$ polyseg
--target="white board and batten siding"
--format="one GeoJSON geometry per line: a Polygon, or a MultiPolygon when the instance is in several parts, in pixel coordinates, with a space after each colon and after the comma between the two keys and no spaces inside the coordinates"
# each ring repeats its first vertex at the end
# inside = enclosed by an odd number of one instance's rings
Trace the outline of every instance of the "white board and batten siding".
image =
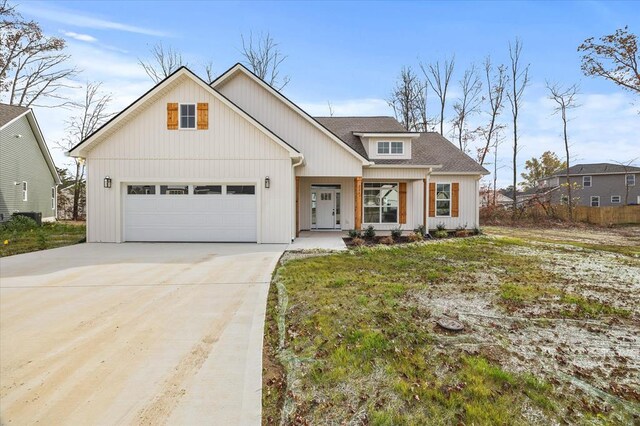
{"type": "Polygon", "coordinates": [[[216,89],[235,103],[261,123],[292,145],[305,156],[305,165],[296,168],[296,176],[331,176],[335,177],[362,176],[362,160],[355,156],[344,147],[315,126],[258,83],[243,73],[239,72],[216,89]]]}
{"type": "Polygon", "coordinates": [[[88,180],[88,226],[87,237],[89,242],[120,242],[124,240],[124,204],[127,184],[256,184],[257,222],[257,241],[264,243],[288,243],[291,238],[293,215],[290,208],[292,173],[290,154],[256,127],[192,80],[186,78],[174,86],[91,150],[86,157],[88,180]],[[207,130],[167,130],[167,103],[209,103],[209,125],[207,130]],[[113,181],[111,189],[103,188],[103,178],[109,175],[113,181]],[[264,188],[264,178],[269,176],[271,184],[269,189],[264,188]]]}
{"type": "Polygon", "coordinates": [[[436,172],[429,177],[429,183],[450,183],[459,182],[459,217],[453,217],[449,216],[445,217],[438,216],[432,217],[428,217],[428,225],[429,229],[435,229],[438,224],[444,224],[446,229],[453,230],[461,226],[471,230],[479,226],[479,180],[477,176],[469,175],[439,175],[436,172]]]}

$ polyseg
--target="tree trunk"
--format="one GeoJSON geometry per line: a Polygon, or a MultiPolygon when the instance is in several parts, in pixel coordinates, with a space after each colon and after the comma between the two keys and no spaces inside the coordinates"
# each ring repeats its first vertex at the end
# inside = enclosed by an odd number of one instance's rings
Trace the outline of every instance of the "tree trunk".
{"type": "Polygon", "coordinates": [[[571,185],[569,173],[570,163],[569,147],[568,143],[567,128],[567,122],[566,113],[564,108],[562,112],[563,124],[563,130],[565,147],[566,155],[566,177],[568,188],[568,203],[569,221],[572,223],[573,219],[572,190],[571,185]]]}
{"type": "Polygon", "coordinates": [[[514,219],[516,215],[517,203],[517,142],[518,144],[517,137],[517,105],[516,107],[513,119],[513,133],[514,137],[513,148],[513,209],[514,209],[513,213],[514,219]]]}

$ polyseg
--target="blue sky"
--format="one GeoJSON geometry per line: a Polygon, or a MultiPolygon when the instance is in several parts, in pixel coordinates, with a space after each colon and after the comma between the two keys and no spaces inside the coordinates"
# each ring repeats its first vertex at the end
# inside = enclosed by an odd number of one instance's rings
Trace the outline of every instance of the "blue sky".
{"type": "MultiPolygon", "coordinates": [[[[331,101],[337,115],[393,115],[385,101],[402,66],[411,65],[418,71],[420,61],[429,62],[455,54],[457,68],[454,78],[458,80],[467,66],[490,55],[494,62],[506,62],[508,42],[519,36],[524,43],[523,60],[531,64],[531,84],[525,93],[525,101],[522,111],[522,146],[519,169],[530,156],[538,156],[547,149],[562,153],[559,118],[551,115],[553,106],[547,98],[544,86],[546,79],[566,84],[580,83],[582,95],[570,126],[575,162],[624,161],[640,156],[640,131],[639,100],[608,82],[582,76],[577,46],[587,37],[608,34],[625,25],[637,34],[640,30],[640,2],[281,2],[210,3],[206,2],[29,2],[20,3],[18,10],[26,17],[39,21],[47,33],[67,38],[72,61],[84,70],[77,80],[103,81],[105,89],[114,94],[114,109],[121,109],[148,89],[152,83],[137,64],[137,58],[148,56],[148,47],[160,41],[180,50],[192,69],[201,74],[203,62],[212,61],[218,74],[240,60],[241,34],[269,32],[287,56],[281,71],[292,78],[283,93],[313,114],[328,115],[327,101],[331,101]]],[[[36,110],[50,144],[63,136],[66,111],[36,110]]],[[[508,184],[510,143],[508,139],[502,144],[499,162],[501,183],[508,184]]],[[[453,105],[458,91],[454,83],[449,106],[453,105]]],[[[479,114],[473,122],[481,125],[487,117],[479,114]]],[[[509,110],[504,110],[503,121],[509,122],[509,110]]],[[[65,161],[59,152],[55,158],[65,161]]],[[[430,115],[437,113],[433,104],[430,115]]]]}

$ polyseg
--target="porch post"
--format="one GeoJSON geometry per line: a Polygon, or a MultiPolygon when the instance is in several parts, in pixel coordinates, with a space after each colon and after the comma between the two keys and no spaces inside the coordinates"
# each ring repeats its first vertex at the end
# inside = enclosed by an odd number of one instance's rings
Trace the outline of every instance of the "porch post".
{"type": "Polygon", "coordinates": [[[361,230],[362,218],[362,177],[355,177],[354,182],[355,206],[354,225],[354,229],[361,230]]]}
{"type": "Polygon", "coordinates": [[[300,176],[296,176],[295,179],[295,228],[295,232],[296,238],[299,237],[300,231],[300,176]]]}

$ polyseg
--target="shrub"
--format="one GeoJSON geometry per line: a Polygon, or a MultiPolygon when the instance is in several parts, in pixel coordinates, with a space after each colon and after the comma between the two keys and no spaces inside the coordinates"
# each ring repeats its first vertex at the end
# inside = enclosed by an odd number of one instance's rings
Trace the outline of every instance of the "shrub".
{"type": "Polygon", "coordinates": [[[0,226],[0,231],[15,232],[22,232],[38,228],[37,223],[32,219],[26,216],[13,215],[10,220],[0,226]]]}
{"type": "Polygon", "coordinates": [[[394,242],[394,238],[391,236],[386,236],[382,238],[381,237],[380,243],[383,244],[388,245],[392,245],[394,242]]]}
{"type": "Polygon", "coordinates": [[[436,226],[436,229],[439,231],[446,231],[446,227],[444,223],[442,222],[440,223],[436,226]]]}
{"type": "Polygon", "coordinates": [[[425,226],[425,225],[421,225],[414,229],[414,234],[418,234],[422,236],[422,238],[427,237],[425,236],[429,233],[428,232],[425,226]]]}
{"type": "Polygon", "coordinates": [[[391,231],[391,237],[395,240],[399,239],[402,235],[402,228],[399,226],[398,226],[391,231]]]}
{"type": "Polygon", "coordinates": [[[39,249],[43,250],[47,248],[47,235],[41,230],[39,230],[37,234],[37,245],[39,249]]]}
{"type": "Polygon", "coordinates": [[[419,242],[424,240],[424,236],[419,232],[414,232],[408,236],[409,241],[412,242],[419,242]]]}
{"type": "Polygon", "coordinates": [[[364,237],[367,239],[371,239],[375,238],[376,234],[374,227],[371,225],[369,225],[366,229],[364,233],[364,237]]]}
{"type": "Polygon", "coordinates": [[[350,238],[361,238],[362,235],[360,230],[354,229],[348,231],[348,234],[350,238]]]}
{"type": "Polygon", "coordinates": [[[467,225],[465,224],[466,225],[462,226],[463,225],[456,227],[455,236],[460,237],[465,237],[469,235],[469,231],[466,229],[467,225]]]}
{"type": "Polygon", "coordinates": [[[444,238],[448,237],[449,234],[448,233],[446,230],[442,230],[438,229],[439,230],[436,230],[434,234],[435,238],[444,238]]]}
{"type": "Polygon", "coordinates": [[[365,244],[365,240],[359,237],[354,237],[353,239],[352,237],[351,243],[355,246],[361,246],[365,244]]]}

